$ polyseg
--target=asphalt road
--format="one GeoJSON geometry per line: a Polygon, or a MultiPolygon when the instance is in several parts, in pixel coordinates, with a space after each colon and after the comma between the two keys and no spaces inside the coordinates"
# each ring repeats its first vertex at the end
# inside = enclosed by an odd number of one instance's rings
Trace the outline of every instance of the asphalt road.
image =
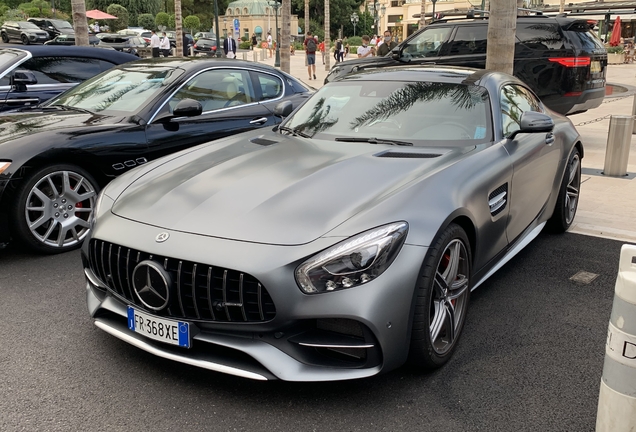
{"type": "Polygon", "coordinates": [[[86,310],[83,278],[78,251],[58,256],[33,256],[7,249],[0,254],[0,431],[121,431],[141,430],[278,431],[590,431],[594,429],[605,342],[621,243],[597,238],[568,234],[560,236],[542,235],[473,294],[467,323],[455,357],[443,368],[430,374],[404,368],[385,375],[357,381],[313,384],[257,382],[202,370],[157,358],[107,335],[93,326],[86,310]],[[587,286],[568,279],[582,269],[600,276],[587,286]]]}

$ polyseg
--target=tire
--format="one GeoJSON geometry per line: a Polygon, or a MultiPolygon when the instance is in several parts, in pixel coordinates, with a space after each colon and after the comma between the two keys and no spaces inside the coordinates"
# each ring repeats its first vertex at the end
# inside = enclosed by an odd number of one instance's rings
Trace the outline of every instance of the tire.
{"type": "Polygon", "coordinates": [[[26,35],[22,35],[21,38],[22,44],[25,45],[29,45],[30,43],[30,42],[27,36],[26,35]]]}
{"type": "Polygon", "coordinates": [[[549,230],[555,233],[563,233],[570,227],[574,219],[578,205],[581,180],[581,160],[579,150],[575,148],[569,158],[560,188],[559,193],[553,214],[548,223],[549,230]]]}
{"type": "Polygon", "coordinates": [[[413,319],[409,356],[409,363],[419,368],[436,369],[445,364],[452,356],[462,331],[467,314],[470,296],[472,261],[471,249],[466,233],[459,225],[451,224],[438,237],[425,258],[416,287],[416,301],[413,319]]]}
{"type": "Polygon", "coordinates": [[[7,42],[8,44],[10,40],[9,39],[8,35],[6,33],[2,33],[1,36],[2,42],[6,44],[7,42]]]}
{"type": "Polygon", "coordinates": [[[65,252],[79,247],[89,231],[89,224],[99,189],[97,182],[86,170],[72,165],[61,164],[45,167],[31,174],[16,190],[17,205],[12,206],[12,227],[19,243],[29,249],[41,253],[52,254],[65,252]]]}

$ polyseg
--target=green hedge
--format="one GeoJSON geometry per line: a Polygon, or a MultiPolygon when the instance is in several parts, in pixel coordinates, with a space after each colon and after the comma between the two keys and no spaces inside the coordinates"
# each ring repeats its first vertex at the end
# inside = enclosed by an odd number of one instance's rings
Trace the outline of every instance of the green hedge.
{"type": "Polygon", "coordinates": [[[250,49],[251,47],[251,42],[249,41],[244,41],[239,44],[239,48],[242,49],[250,49]]]}

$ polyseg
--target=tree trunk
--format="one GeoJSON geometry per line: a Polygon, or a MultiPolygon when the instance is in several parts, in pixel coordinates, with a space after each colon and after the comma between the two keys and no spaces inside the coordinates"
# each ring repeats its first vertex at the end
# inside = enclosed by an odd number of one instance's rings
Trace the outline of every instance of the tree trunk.
{"type": "Polygon", "coordinates": [[[73,20],[73,24],[75,36],[75,44],[78,46],[89,46],[88,27],[86,15],[86,8],[84,0],[71,0],[72,14],[73,20]]]}
{"type": "Polygon", "coordinates": [[[488,27],[486,69],[512,74],[513,70],[516,29],[517,11],[517,5],[516,0],[491,0],[488,27]]]}
{"type": "Polygon", "coordinates": [[[419,28],[421,28],[425,26],[426,24],[426,2],[425,0],[421,0],[421,13],[420,11],[421,16],[419,24],[419,28]]]}
{"type": "Polygon", "coordinates": [[[280,56],[280,69],[286,73],[290,73],[290,55],[291,31],[290,27],[291,21],[291,0],[282,0],[282,16],[281,43],[280,47],[281,51],[280,56]]]}
{"type": "Polygon", "coordinates": [[[309,10],[310,4],[309,0],[305,0],[304,21],[305,19],[304,29],[304,33],[302,34],[306,35],[308,30],[310,29],[309,22],[310,18],[309,17],[309,10]]]}
{"type": "Polygon", "coordinates": [[[331,57],[330,44],[330,13],[329,0],[324,0],[324,27],[325,37],[324,41],[325,45],[325,71],[330,71],[330,61],[331,57]]]}
{"type": "Polygon", "coordinates": [[[175,0],[175,29],[176,47],[176,51],[175,56],[181,57],[186,55],[185,50],[188,48],[183,45],[183,36],[182,19],[182,15],[181,0],[175,0]]]}

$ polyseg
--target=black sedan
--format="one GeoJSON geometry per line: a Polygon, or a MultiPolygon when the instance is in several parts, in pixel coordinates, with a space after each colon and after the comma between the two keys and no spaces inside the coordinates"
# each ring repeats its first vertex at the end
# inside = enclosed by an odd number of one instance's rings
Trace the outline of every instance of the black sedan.
{"type": "Polygon", "coordinates": [[[116,176],[154,159],[213,139],[279,123],[283,112],[274,113],[277,105],[284,99],[289,113],[289,105],[297,106],[307,99],[310,91],[294,78],[269,66],[234,60],[204,59],[177,60],[173,59],[148,59],[116,67],[75,87],[42,106],[26,108],[0,116],[0,241],[7,241],[9,236],[34,250],[46,253],[62,252],[79,246],[88,232],[88,224],[99,189],[116,176]]]}
{"type": "MultiPolygon", "coordinates": [[[[214,55],[217,49],[216,44],[216,39],[200,38],[195,43],[193,47],[195,54],[206,55],[214,55]]],[[[224,39],[220,37],[219,42],[219,48],[222,49],[224,39]]]]}
{"type": "Polygon", "coordinates": [[[19,48],[0,48],[0,111],[6,111],[28,105],[37,105],[114,66],[135,60],[135,56],[110,50],[71,46],[27,46],[19,48]]]}

